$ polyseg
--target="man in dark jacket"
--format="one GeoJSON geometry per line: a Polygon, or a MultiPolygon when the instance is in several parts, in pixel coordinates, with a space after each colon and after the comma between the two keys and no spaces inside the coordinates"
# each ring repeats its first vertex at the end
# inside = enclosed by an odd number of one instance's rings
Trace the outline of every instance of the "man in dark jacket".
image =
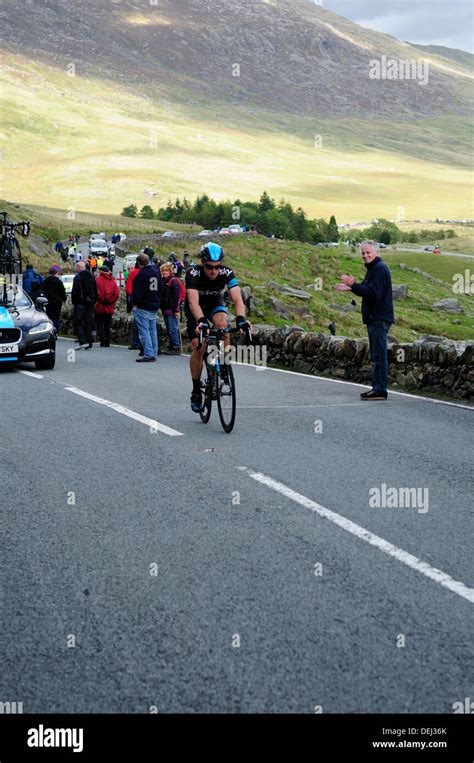
{"type": "Polygon", "coordinates": [[[24,273],[22,276],[22,287],[25,292],[30,296],[32,291],[32,284],[34,283],[38,285],[39,288],[42,284],[44,279],[40,274],[36,272],[31,264],[28,264],[24,273]]]}
{"type": "Polygon", "coordinates": [[[394,314],[391,277],[389,269],[379,256],[378,244],[373,241],[366,241],[361,243],[361,252],[367,272],[361,284],[357,283],[354,277],[345,274],[341,278],[342,282],[335,287],[340,291],[351,291],[356,295],[362,297],[362,318],[367,327],[372,367],[372,389],[368,392],[362,393],[360,397],[364,400],[386,400],[388,395],[388,372],[387,339],[390,327],[394,322],[394,314]]]}
{"type": "Polygon", "coordinates": [[[149,256],[145,254],[140,254],[137,259],[137,263],[139,270],[133,281],[131,299],[133,307],[133,314],[138,330],[140,342],[143,348],[143,357],[137,358],[136,362],[155,362],[158,351],[157,318],[157,311],[160,306],[162,286],[162,280],[160,272],[154,265],[150,265],[149,256]]]}
{"type": "Polygon", "coordinates": [[[80,347],[86,349],[92,349],[92,331],[94,327],[94,320],[93,313],[94,307],[97,301],[97,290],[94,276],[87,270],[84,262],[79,262],[76,266],[76,275],[74,279],[71,295],[71,300],[74,307],[74,325],[76,334],[78,338],[80,347]]]}
{"type": "Polygon", "coordinates": [[[60,269],[58,265],[54,265],[48,270],[49,275],[44,281],[42,285],[42,289],[48,301],[46,312],[48,316],[52,321],[57,331],[59,332],[60,326],[60,317],[62,305],[66,302],[67,297],[64,285],[59,277],[60,269]]]}

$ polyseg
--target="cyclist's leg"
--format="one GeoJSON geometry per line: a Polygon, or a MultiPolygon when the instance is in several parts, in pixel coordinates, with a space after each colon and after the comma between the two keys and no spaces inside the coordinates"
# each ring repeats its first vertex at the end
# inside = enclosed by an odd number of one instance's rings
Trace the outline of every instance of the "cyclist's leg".
{"type": "MultiPolygon", "coordinates": [[[[218,306],[211,312],[211,319],[215,328],[220,329],[224,329],[228,327],[228,311],[226,307],[222,306],[218,306]]],[[[230,361],[231,344],[229,335],[225,335],[223,340],[226,359],[222,371],[222,375],[227,379],[226,370],[226,363],[230,361]]]]}
{"type": "Polygon", "coordinates": [[[205,342],[199,350],[198,345],[199,341],[196,335],[196,330],[197,324],[194,318],[191,314],[187,314],[187,332],[188,336],[191,340],[193,350],[190,357],[190,368],[193,386],[191,397],[191,407],[194,412],[199,413],[202,409],[202,401],[201,378],[205,348],[205,342]]]}
{"type": "MultiPolygon", "coordinates": [[[[226,307],[222,306],[218,306],[212,311],[211,315],[211,319],[215,328],[224,329],[228,327],[228,311],[226,307]]],[[[230,336],[225,334],[223,341],[226,352],[227,352],[231,345],[230,336]]]]}
{"type": "Polygon", "coordinates": [[[201,349],[198,349],[198,344],[199,340],[197,338],[192,340],[193,351],[190,357],[190,365],[191,375],[193,380],[200,381],[203,365],[203,361],[205,349],[205,343],[204,340],[201,349]]]}

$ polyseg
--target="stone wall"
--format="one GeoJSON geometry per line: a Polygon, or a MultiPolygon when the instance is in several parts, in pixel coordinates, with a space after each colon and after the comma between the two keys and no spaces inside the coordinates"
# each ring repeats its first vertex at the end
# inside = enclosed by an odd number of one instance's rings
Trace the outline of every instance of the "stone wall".
{"type": "MultiPolygon", "coordinates": [[[[266,363],[304,373],[328,376],[349,381],[370,384],[371,374],[368,340],[325,335],[320,333],[306,332],[294,327],[277,328],[269,325],[254,325],[253,332],[255,343],[266,346],[266,363]]],[[[474,342],[455,342],[442,337],[428,336],[411,344],[388,344],[390,386],[408,391],[428,391],[447,394],[451,397],[469,399],[474,395],[474,342]]],[[[116,312],[112,325],[112,342],[128,346],[129,340],[131,316],[126,314],[121,303],[121,310],[116,312]]],[[[62,313],[62,334],[74,335],[71,304],[67,304],[62,313]]],[[[158,329],[161,349],[168,350],[168,343],[162,317],[158,313],[158,329]]],[[[183,330],[183,350],[188,351],[191,347],[183,330]]]]}
{"type": "MultiPolygon", "coordinates": [[[[343,380],[371,384],[371,367],[367,339],[350,339],[346,337],[331,336],[289,328],[277,329],[271,325],[254,326],[254,338],[257,343],[267,347],[267,365],[276,365],[309,374],[326,375],[343,380]]],[[[411,344],[388,344],[390,386],[408,391],[428,391],[446,394],[455,398],[470,399],[474,392],[474,342],[456,342],[440,337],[428,336],[411,344]]]]}

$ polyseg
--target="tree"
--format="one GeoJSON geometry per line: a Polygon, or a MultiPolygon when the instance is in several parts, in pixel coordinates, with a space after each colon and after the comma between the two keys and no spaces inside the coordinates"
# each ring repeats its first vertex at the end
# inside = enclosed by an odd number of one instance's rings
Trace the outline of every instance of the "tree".
{"type": "Polygon", "coordinates": [[[265,220],[264,231],[262,232],[274,234],[276,236],[274,237],[287,239],[294,238],[294,233],[288,220],[278,209],[270,209],[264,215],[265,220]]]}
{"type": "Polygon", "coordinates": [[[298,208],[294,214],[293,227],[296,237],[298,240],[303,242],[307,240],[307,232],[308,234],[306,216],[304,211],[302,208],[298,208]]]}
{"type": "Polygon", "coordinates": [[[123,209],[121,214],[125,217],[132,218],[136,218],[138,215],[138,209],[136,205],[132,204],[123,209]]]}
{"type": "Polygon", "coordinates": [[[391,235],[389,231],[385,229],[381,232],[379,242],[385,244],[385,245],[389,245],[391,241],[391,235]]]}
{"type": "Polygon", "coordinates": [[[329,242],[339,242],[339,232],[335,216],[333,215],[329,219],[328,232],[329,242]]]}
{"type": "Polygon", "coordinates": [[[140,213],[140,217],[144,219],[154,219],[154,213],[152,208],[148,205],[144,205],[141,210],[140,213]]]}
{"type": "Polygon", "coordinates": [[[216,203],[212,200],[208,200],[204,205],[201,212],[200,217],[200,224],[206,229],[213,230],[218,224],[218,212],[216,203]]]}
{"type": "Polygon", "coordinates": [[[197,220],[203,208],[209,201],[210,200],[207,194],[203,194],[202,196],[198,196],[194,204],[195,215],[197,220]]]}
{"type": "Polygon", "coordinates": [[[274,200],[270,198],[270,197],[265,190],[260,198],[259,208],[259,212],[264,213],[270,210],[275,208],[275,204],[274,200]]]}

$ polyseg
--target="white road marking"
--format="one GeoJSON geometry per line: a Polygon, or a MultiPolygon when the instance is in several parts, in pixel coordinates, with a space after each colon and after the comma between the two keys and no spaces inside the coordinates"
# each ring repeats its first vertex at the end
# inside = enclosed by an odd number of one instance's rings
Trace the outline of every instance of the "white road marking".
{"type": "Polygon", "coordinates": [[[45,376],[36,373],[24,370],[19,370],[16,372],[29,376],[33,378],[39,379],[43,379],[44,377],[45,376]]]}
{"type": "Polygon", "coordinates": [[[465,599],[474,605],[474,589],[468,587],[463,583],[454,579],[449,575],[399,548],[348,519],[304,496],[298,493],[287,486],[261,473],[255,472],[247,467],[238,467],[238,469],[247,473],[249,477],[316,513],[362,540],[373,546],[414,570],[422,574],[465,599]]]}
{"type": "Polygon", "coordinates": [[[107,407],[117,412],[143,424],[155,431],[158,431],[170,436],[184,436],[183,433],[171,428],[121,405],[96,396],[74,387],[65,387],[64,389],[80,396],[107,407]]]}

